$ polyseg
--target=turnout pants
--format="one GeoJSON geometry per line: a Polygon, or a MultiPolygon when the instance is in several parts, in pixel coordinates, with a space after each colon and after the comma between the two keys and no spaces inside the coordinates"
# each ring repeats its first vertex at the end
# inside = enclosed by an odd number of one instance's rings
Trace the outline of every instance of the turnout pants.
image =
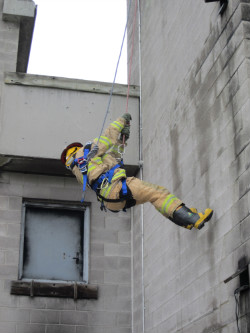
{"type": "MultiPolygon", "coordinates": [[[[128,177],[126,180],[127,186],[128,186],[137,205],[143,204],[147,202],[151,203],[162,215],[168,218],[173,218],[173,214],[177,207],[179,207],[182,203],[182,201],[172,194],[164,187],[146,182],[134,177],[128,177]]],[[[101,190],[100,194],[108,199],[119,199],[120,193],[122,186],[121,180],[112,183],[107,187],[101,190]]],[[[123,209],[126,204],[126,200],[114,203],[110,202],[104,202],[105,207],[110,210],[115,211],[119,211],[123,209]]]]}

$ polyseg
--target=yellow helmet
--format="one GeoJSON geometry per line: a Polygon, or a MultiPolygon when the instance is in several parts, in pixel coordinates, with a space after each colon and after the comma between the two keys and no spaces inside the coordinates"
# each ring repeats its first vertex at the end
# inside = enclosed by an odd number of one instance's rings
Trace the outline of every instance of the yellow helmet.
{"type": "Polygon", "coordinates": [[[61,155],[61,160],[64,165],[66,165],[66,167],[70,167],[71,163],[73,162],[75,153],[84,146],[82,144],[78,142],[74,142],[66,147],[63,151],[61,155]]]}

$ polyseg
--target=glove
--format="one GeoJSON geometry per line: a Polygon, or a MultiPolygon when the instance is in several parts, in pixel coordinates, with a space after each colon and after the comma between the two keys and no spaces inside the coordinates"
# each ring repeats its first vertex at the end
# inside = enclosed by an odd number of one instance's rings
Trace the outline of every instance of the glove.
{"type": "Polygon", "coordinates": [[[127,141],[130,135],[130,125],[125,125],[121,132],[121,140],[123,140],[123,136],[125,137],[125,141],[127,141]]]}
{"type": "Polygon", "coordinates": [[[126,120],[126,124],[129,124],[130,122],[131,119],[132,121],[132,118],[130,114],[129,113],[125,113],[122,117],[123,118],[126,120]]]}

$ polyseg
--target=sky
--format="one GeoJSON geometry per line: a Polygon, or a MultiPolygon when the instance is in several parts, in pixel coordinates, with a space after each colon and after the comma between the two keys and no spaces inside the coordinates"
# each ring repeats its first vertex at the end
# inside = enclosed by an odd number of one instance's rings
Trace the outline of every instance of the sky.
{"type": "MultiPolygon", "coordinates": [[[[122,43],[126,22],[126,0],[33,0],[37,6],[37,14],[28,68],[28,73],[35,74],[63,77],[106,82],[113,82],[118,59],[122,43]]],[[[115,83],[127,84],[127,41],[125,39],[115,83]]]]}

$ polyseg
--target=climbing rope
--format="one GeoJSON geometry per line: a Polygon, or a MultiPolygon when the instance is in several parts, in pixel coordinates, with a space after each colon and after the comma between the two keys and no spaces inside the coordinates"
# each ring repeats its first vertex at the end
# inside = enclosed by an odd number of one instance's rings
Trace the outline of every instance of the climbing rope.
{"type": "MultiPolygon", "coordinates": [[[[125,39],[126,33],[127,31],[128,21],[130,13],[131,6],[132,0],[130,0],[129,5],[126,23],[123,36],[122,42],[118,59],[117,63],[114,77],[110,93],[107,107],[102,126],[96,145],[97,147],[99,142],[99,141],[103,131],[106,121],[109,111],[113,93],[115,83],[119,65],[121,57],[125,39]]],[[[126,107],[126,114],[128,111],[128,107],[129,89],[130,85],[132,57],[134,44],[135,19],[136,15],[137,7],[137,0],[135,0],[135,10],[134,14],[133,33],[133,37],[131,54],[130,59],[129,77],[128,82],[127,102],[126,107]]]]}
{"type": "Polygon", "coordinates": [[[134,47],[135,28],[136,21],[137,5],[137,0],[135,0],[135,5],[133,21],[132,39],[131,54],[130,53],[129,68],[128,85],[127,95],[126,108],[126,114],[128,111],[128,105],[130,89],[131,72],[132,68],[132,62],[134,47]]]}

